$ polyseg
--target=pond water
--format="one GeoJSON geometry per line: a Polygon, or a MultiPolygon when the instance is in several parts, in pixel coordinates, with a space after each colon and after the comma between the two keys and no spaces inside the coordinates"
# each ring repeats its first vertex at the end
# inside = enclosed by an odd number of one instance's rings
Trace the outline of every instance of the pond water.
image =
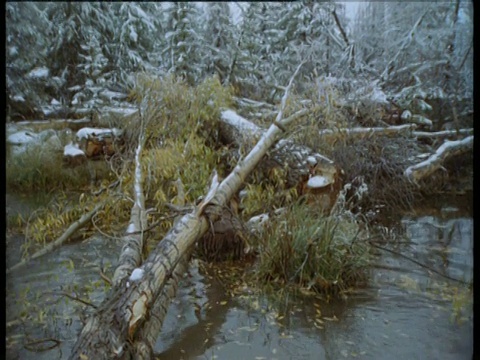
{"type": "MultiPolygon", "coordinates": [[[[470,282],[473,276],[473,214],[471,197],[466,195],[447,199],[439,199],[413,212],[389,217],[385,227],[378,228],[382,241],[375,244],[392,252],[378,249],[370,284],[367,288],[351,293],[345,299],[326,302],[310,294],[277,297],[275,301],[268,297],[249,293],[248,286],[231,297],[221,280],[211,274],[229,270],[218,266],[200,266],[193,260],[188,275],[182,280],[177,296],[170,307],[160,336],[154,349],[158,359],[422,359],[471,359],[473,348],[473,289],[449,278],[470,282]]],[[[7,359],[66,359],[81,327],[82,306],[61,294],[67,292],[97,304],[103,299],[104,287],[99,275],[99,269],[109,263],[114,264],[121,245],[110,239],[93,238],[87,241],[68,245],[31,263],[28,267],[7,275],[7,359]],[[85,284],[96,281],[98,286],[86,295],[85,284]],[[51,350],[37,351],[56,344],[56,339],[61,342],[51,350]]],[[[18,260],[19,252],[14,250],[23,241],[22,237],[7,234],[7,267],[18,260]]]]}

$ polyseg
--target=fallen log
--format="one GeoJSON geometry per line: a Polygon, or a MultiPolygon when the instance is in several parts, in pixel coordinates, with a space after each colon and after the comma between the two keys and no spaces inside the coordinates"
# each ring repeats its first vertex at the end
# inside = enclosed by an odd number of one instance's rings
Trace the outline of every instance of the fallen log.
{"type": "Polygon", "coordinates": [[[199,204],[194,211],[183,216],[150,254],[142,266],[134,271],[128,280],[124,279],[112,289],[110,295],[94,314],[87,321],[79,336],[69,359],[93,359],[144,358],[148,358],[148,346],[136,348],[142,353],[138,354],[128,345],[138,338],[146,319],[150,317],[152,307],[164,288],[167,280],[171,277],[182,258],[192,247],[197,239],[207,231],[209,226],[209,220],[213,221],[217,219],[222,207],[226,205],[228,201],[240,188],[247,177],[274,143],[281,132],[281,127],[287,126],[289,122],[283,116],[289,91],[302,63],[291,78],[281,102],[281,107],[275,122],[269,128],[255,146],[245,158],[239,162],[232,172],[219,185],[213,182],[206,200],[199,204]]]}
{"type": "Polygon", "coordinates": [[[121,253],[118,264],[114,273],[113,280],[114,285],[118,286],[122,280],[131,274],[135,268],[141,264],[143,248],[144,248],[144,236],[143,232],[147,226],[145,206],[145,201],[143,191],[143,175],[141,171],[141,155],[145,141],[144,130],[144,125],[142,121],[142,128],[139,137],[139,143],[136,150],[135,157],[134,196],[134,204],[131,211],[130,222],[127,228],[125,237],[123,238],[124,246],[121,253]]]}
{"type": "MultiPolygon", "coordinates": [[[[280,167],[287,170],[286,183],[288,187],[296,186],[300,189],[310,176],[328,174],[338,179],[340,170],[337,169],[333,161],[304,145],[297,144],[291,140],[285,139],[281,139],[268,153],[268,159],[262,160],[261,169],[267,174],[273,167],[280,167]]],[[[250,142],[261,137],[266,131],[253,123],[242,117],[232,110],[224,110],[221,115],[221,121],[219,129],[220,141],[227,145],[233,144],[239,149],[250,146],[250,142]]],[[[309,113],[309,109],[305,109],[293,114],[285,120],[292,121],[309,113]]]]}
{"type": "Polygon", "coordinates": [[[467,136],[473,135],[474,131],[473,127],[468,129],[450,130],[439,131],[437,132],[427,132],[415,131],[411,134],[414,136],[418,139],[422,139],[443,138],[452,137],[460,135],[469,135],[467,136]]]}
{"type": "Polygon", "coordinates": [[[81,228],[92,219],[92,218],[104,205],[104,203],[100,203],[95,206],[91,211],[85,214],[72,224],[69,227],[60,237],[48,245],[32,255],[32,256],[25,259],[10,268],[6,272],[7,274],[15,270],[24,266],[31,260],[33,260],[53,251],[59,247],[67,241],[77,230],[81,228]]]}
{"type": "Polygon", "coordinates": [[[437,151],[426,160],[409,167],[404,171],[404,175],[411,181],[418,184],[418,181],[428,176],[441,167],[445,160],[453,156],[461,154],[473,150],[473,142],[474,136],[470,136],[462,140],[454,141],[447,141],[437,149],[437,151]]]}
{"type": "Polygon", "coordinates": [[[327,129],[319,131],[319,136],[334,136],[343,135],[351,137],[365,138],[373,135],[392,136],[396,136],[400,134],[409,134],[416,129],[417,125],[415,124],[405,124],[403,125],[384,127],[357,128],[342,128],[333,130],[331,129],[327,129]]]}

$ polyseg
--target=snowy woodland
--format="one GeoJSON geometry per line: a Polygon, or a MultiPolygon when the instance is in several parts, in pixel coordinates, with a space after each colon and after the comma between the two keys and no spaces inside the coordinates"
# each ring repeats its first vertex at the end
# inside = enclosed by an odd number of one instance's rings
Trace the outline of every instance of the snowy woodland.
{"type": "Polygon", "coordinates": [[[77,297],[86,319],[76,341],[64,345],[70,359],[153,358],[155,344],[170,303],[192,256],[207,260],[248,260],[256,269],[247,282],[253,290],[260,284],[291,286],[331,297],[365,282],[368,277],[370,226],[388,210],[409,209],[422,198],[441,193],[467,194],[472,190],[473,108],[473,3],[465,0],[438,2],[346,2],[324,1],[268,2],[6,2],[7,174],[7,190],[14,193],[39,192],[53,196],[49,204],[26,219],[9,214],[9,228],[24,235],[25,242],[12,241],[19,253],[6,272],[10,275],[52,252],[69,240],[98,235],[123,244],[116,267],[107,274],[102,261],[100,274],[108,295],[87,311],[77,297]]]}
{"type": "MultiPolygon", "coordinates": [[[[105,90],[127,93],[134,85],[135,74],[142,72],[161,75],[174,74],[183,78],[190,84],[195,84],[216,73],[222,83],[232,85],[242,96],[271,103],[278,101],[290,76],[301,61],[306,61],[297,79],[298,92],[306,91],[315,84],[319,87],[334,86],[345,101],[352,102],[370,94],[377,100],[394,100],[404,109],[416,106],[425,111],[431,103],[465,112],[471,111],[473,84],[473,36],[472,3],[464,0],[446,2],[360,2],[356,7],[356,12],[347,14],[346,3],[305,1],[281,3],[270,2],[250,3],[201,3],[179,2],[172,3],[98,2],[61,3],[11,2],[6,3],[6,75],[8,114],[10,119],[46,118],[54,112],[51,107],[62,108],[66,113],[76,107],[95,108],[105,101],[98,95],[105,90]]],[[[447,110],[441,116],[452,117],[447,110]]]]}

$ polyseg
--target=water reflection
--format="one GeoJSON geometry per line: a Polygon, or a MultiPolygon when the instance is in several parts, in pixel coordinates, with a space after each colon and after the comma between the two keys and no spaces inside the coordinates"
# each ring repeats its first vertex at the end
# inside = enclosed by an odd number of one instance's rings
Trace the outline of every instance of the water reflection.
{"type": "MultiPolygon", "coordinates": [[[[459,283],[445,278],[400,256],[385,252],[378,256],[379,266],[373,273],[371,286],[367,289],[351,294],[346,301],[326,303],[312,297],[290,298],[282,307],[265,297],[241,296],[229,300],[224,298],[225,290],[206,276],[203,280],[206,284],[202,302],[213,305],[200,321],[191,316],[191,323],[172,341],[165,339],[167,332],[160,336],[157,347],[160,359],[174,358],[187,359],[224,358],[247,359],[328,359],[352,358],[363,359],[468,359],[472,357],[473,343],[473,315],[471,290],[459,283]]],[[[402,241],[387,242],[386,246],[447,276],[470,282],[473,276],[473,218],[453,205],[445,211],[426,209],[426,213],[410,214],[396,221],[396,225],[403,236],[402,241]]],[[[173,306],[173,312],[169,313],[171,327],[182,327],[175,320],[177,310],[173,306]]],[[[188,299],[181,296],[176,300],[187,303],[188,299]]]]}
{"type": "MultiPolygon", "coordinates": [[[[246,292],[230,297],[221,282],[210,274],[201,272],[194,261],[182,283],[177,296],[170,307],[162,330],[154,349],[158,359],[349,359],[470,359],[473,347],[473,315],[471,290],[407,259],[387,252],[380,252],[377,258],[378,266],[372,271],[372,281],[369,287],[348,295],[348,299],[326,303],[312,296],[290,296],[280,301],[246,292]]],[[[84,307],[55,293],[72,290],[83,297],[87,285],[99,280],[98,269],[108,261],[116,263],[120,245],[99,238],[88,242],[67,245],[7,277],[7,359],[66,359],[82,326],[80,319],[84,307]],[[23,345],[38,338],[54,338],[62,341],[59,347],[39,354],[28,350],[23,345]]],[[[457,204],[445,203],[443,205],[403,216],[392,223],[391,227],[398,226],[402,242],[385,239],[385,246],[447,276],[470,282],[473,277],[473,219],[470,211],[464,211],[457,204]]],[[[7,263],[19,260],[10,258],[20,255],[8,248],[22,241],[21,237],[10,236],[7,240],[7,263]]],[[[91,301],[99,303],[104,295],[104,288],[100,286],[88,295],[91,301]]]]}

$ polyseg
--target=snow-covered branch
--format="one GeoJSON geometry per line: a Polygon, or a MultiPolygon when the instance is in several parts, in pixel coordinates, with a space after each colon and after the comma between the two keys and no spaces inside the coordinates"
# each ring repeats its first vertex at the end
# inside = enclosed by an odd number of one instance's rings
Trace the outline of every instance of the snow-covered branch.
{"type": "Polygon", "coordinates": [[[404,173],[407,178],[415,183],[428,176],[441,167],[443,162],[450,157],[470,151],[473,149],[473,144],[474,136],[469,136],[462,140],[454,141],[447,141],[437,149],[437,151],[426,160],[422,162],[407,168],[404,173]]]}

